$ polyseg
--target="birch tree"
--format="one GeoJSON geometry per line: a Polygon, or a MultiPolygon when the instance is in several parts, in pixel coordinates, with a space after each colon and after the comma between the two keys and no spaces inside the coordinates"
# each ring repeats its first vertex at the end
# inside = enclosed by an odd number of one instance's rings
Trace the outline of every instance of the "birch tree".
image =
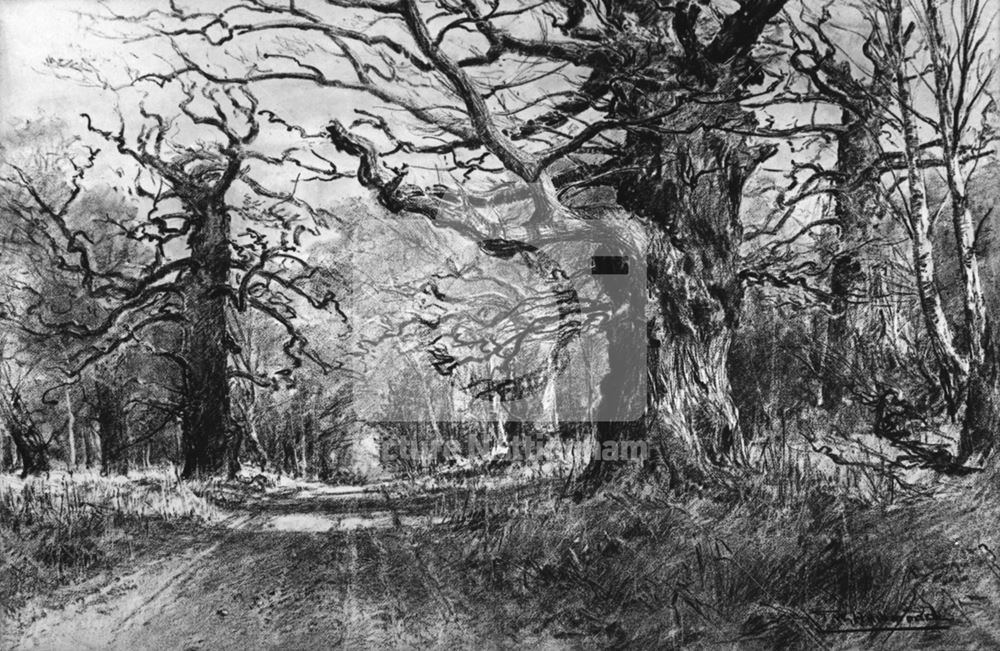
{"type": "Polygon", "coordinates": [[[998,382],[996,342],[984,297],[976,246],[977,229],[970,206],[967,188],[970,165],[965,160],[970,149],[980,150],[991,145],[989,130],[980,121],[989,102],[993,101],[989,94],[999,60],[990,48],[995,45],[996,13],[980,0],[960,0],[948,3],[950,24],[943,19],[942,3],[932,0],[924,0],[922,17],[933,71],[933,91],[937,122],[937,133],[944,162],[956,249],[963,286],[963,337],[967,351],[966,410],[960,453],[962,458],[990,452],[995,445],[1000,419],[1000,386],[998,382]]]}

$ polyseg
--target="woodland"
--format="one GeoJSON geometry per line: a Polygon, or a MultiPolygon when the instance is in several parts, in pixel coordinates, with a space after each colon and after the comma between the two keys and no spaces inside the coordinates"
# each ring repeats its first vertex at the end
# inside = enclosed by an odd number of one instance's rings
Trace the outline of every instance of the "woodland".
{"type": "Polygon", "coordinates": [[[1000,318],[998,10],[991,0],[266,0],[107,2],[72,4],[79,25],[78,56],[48,55],[35,63],[53,87],[79,89],[81,102],[39,115],[7,115],[0,131],[0,556],[1,640],[13,648],[173,648],[179,634],[190,648],[710,648],[993,648],[1000,643],[1000,567],[996,562],[1000,419],[1000,318]],[[92,625],[56,610],[76,589],[127,572],[149,597],[138,611],[116,601],[92,625]]]}

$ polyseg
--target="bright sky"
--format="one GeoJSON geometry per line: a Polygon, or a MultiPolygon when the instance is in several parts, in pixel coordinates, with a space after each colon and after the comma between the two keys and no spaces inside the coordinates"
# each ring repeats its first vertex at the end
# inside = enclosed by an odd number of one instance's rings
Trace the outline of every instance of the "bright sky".
{"type": "Polygon", "coordinates": [[[0,4],[0,117],[6,127],[10,120],[36,117],[41,114],[56,115],[68,115],[73,105],[80,106],[80,113],[88,99],[96,99],[95,93],[53,78],[44,72],[44,62],[47,56],[66,57],[78,56],[85,42],[87,49],[102,57],[110,55],[113,51],[112,44],[88,37],[81,29],[81,19],[73,12],[87,5],[92,9],[95,3],[86,3],[75,0],[6,0],[0,4]]]}

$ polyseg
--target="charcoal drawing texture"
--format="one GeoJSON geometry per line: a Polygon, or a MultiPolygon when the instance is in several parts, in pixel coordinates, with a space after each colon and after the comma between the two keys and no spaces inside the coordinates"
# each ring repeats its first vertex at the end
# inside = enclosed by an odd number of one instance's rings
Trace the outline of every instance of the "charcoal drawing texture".
{"type": "Polygon", "coordinates": [[[115,649],[1000,649],[1000,250],[996,204],[1000,198],[1000,3],[982,0],[10,0],[0,13],[0,649],[115,649]]]}

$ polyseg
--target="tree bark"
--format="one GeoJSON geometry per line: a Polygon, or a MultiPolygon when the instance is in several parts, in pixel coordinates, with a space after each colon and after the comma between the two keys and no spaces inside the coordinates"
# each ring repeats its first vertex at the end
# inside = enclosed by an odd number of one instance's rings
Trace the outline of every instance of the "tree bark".
{"type": "Polygon", "coordinates": [[[48,455],[48,446],[42,434],[33,425],[25,427],[11,427],[10,432],[20,459],[22,468],[21,477],[37,474],[50,470],[48,455]]]}
{"type": "Polygon", "coordinates": [[[105,475],[126,475],[129,469],[129,441],[124,403],[120,388],[113,381],[97,381],[95,388],[97,407],[98,433],[101,443],[101,472],[105,475]]]}
{"type": "Polygon", "coordinates": [[[984,361],[975,365],[969,376],[967,390],[966,411],[959,446],[959,459],[963,461],[978,455],[987,456],[996,451],[996,441],[1000,431],[1000,353],[997,349],[996,334],[991,328],[987,327],[982,341],[984,348],[984,361]]]}
{"type": "Polygon", "coordinates": [[[839,249],[835,255],[830,278],[830,313],[828,318],[826,347],[828,352],[824,357],[823,370],[822,402],[826,408],[836,408],[844,399],[845,377],[850,375],[858,317],[857,311],[853,307],[857,294],[866,290],[869,266],[862,248],[880,217],[880,184],[874,165],[880,155],[877,137],[881,128],[880,121],[875,115],[857,116],[845,109],[842,121],[847,128],[838,137],[838,156],[837,167],[842,179],[836,195],[835,212],[839,229],[839,249]]]}
{"type": "Polygon", "coordinates": [[[184,301],[185,329],[183,356],[186,362],[185,385],[185,403],[182,420],[182,437],[184,452],[183,478],[227,472],[231,475],[239,470],[237,443],[231,420],[228,374],[228,354],[229,342],[226,313],[231,257],[229,246],[229,217],[220,200],[196,208],[196,221],[188,241],[195,266],[186,280],[184,301]]]}
{"type": "MultiPolygon", "coordinates": [[[[915,277],[921,309],[941,378],[942,386],[952,403],[969,370],[968,363],[955,348],[951,329],[944,312],[940,295],[935,282],[935,268],[933,244],[931,237],[932,224],[927,202],[926,188],[922,174],[917,165],[920,143],[913,115],[913,106],[909,83],[901,56],[897,51],[896,87],[898,104],[902,120],[905,153],[907,166],[909,228],[915,277]]],[[[896,48],[900,47],[897,34],[890,39],[896,48]]]]}
{"type": "Polygon", "coordinates": [[[48,471],[50,467],[48,455],[49,451],[49,443],[39,429],[23,401],[19,391],[8,383],[8,393],[0,397],[0,408],[5,427],[13,442],[22,467],[21,477],[48,471]]]}
{"type": "Polygon", "coordinates": [[[7,427],[22,465],[21,478],[51,470],[48,455],[48,443],[35,424],[23,413],[16,413],[23,410],[18,406],[20,399],[15,397],[15,404],[11,405],[13,409],[7,415],[7,427]]]}
{"type": "MultiPolygon", "coordinates": [[[[959,450],[960,459],[965,459],[976,454],[988,454],[994,447],[1000,421],[1000,392],[997,385],[997,354],[992,344],[987,348],[984,344],[991,336],[975,244],[975,225],[967,196],[967,182],[960,158],[960,134],[955,121],[957,111],[965,110],[960,101],[953,107],[951,64],[948,60],[936,0],[927,0],[925,10],[928,28],[928,39],[934,73],[934,93],[937,106],[938,128],[944,154],[957,256],[964,290],[963,302],[965,342],[968,350],[969,366],[966,390],[966,410],[959,450]]],[[[975,30],[976,24],[961,24],[960,30],[975,30]]],[[[961,32],[958,37],[971,37],[975,35],[961,32]]],[[[968,80],[962,79],[956,83],[963,83],[968,80]]]]}
{"type": "Polygon", "coordinates": [[[69,456],[68,461],[70,470],[75,469],[76,465],[75,420],[75,416],[71,399],[69,387],[65,387],[65,401],[67,412],[67,439],[69,456]]]}
{"type": "MultiPolygon", "coordinates": [[[[650,223],[647,257],[648,290],[651,300],[648,327],[651,411],[647,416],[650,445],[658,448],[672,470],[742,459],[744,445],[730,388],[727,361],[732,334],[738,323],[743,290],[738,274],[738,255],[743,233],[740,217],[741,194],[746,177],[767,152],[752,150],[742,136],[699,128],[688,135],[632,138],[632,164],[642,171],[619,187],[618,203],[650,223]]],[[[691,120],[706,124],[739,124],[747,128],[748,117],[733,105],[700,110],[691,120]]]]}

